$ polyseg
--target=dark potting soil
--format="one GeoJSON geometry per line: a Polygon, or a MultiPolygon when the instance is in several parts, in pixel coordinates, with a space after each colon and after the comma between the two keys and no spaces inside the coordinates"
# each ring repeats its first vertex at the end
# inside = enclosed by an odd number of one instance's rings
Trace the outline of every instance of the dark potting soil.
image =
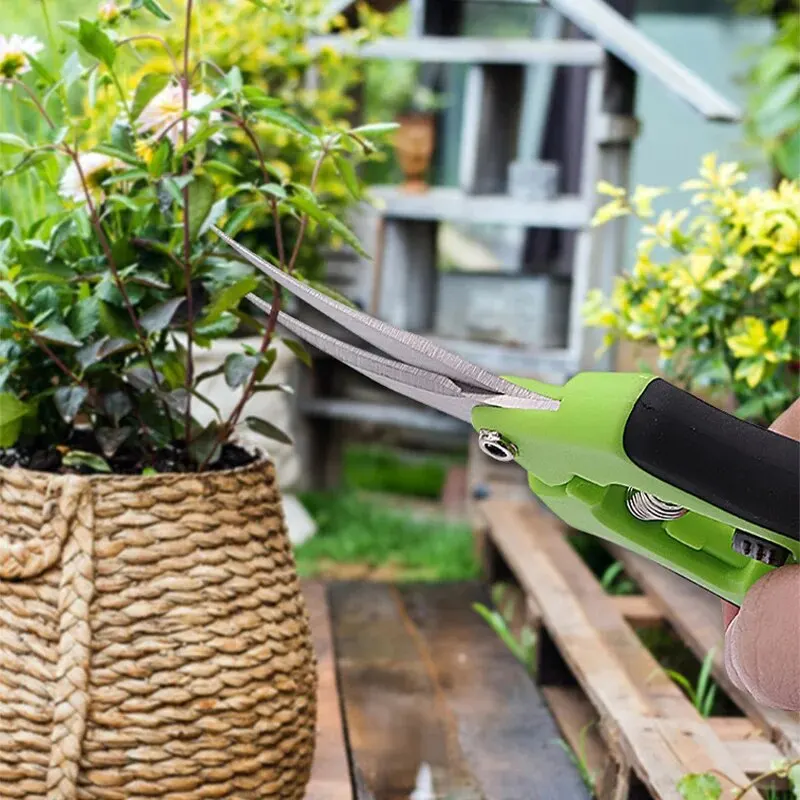
{"type": "MultiPolygon", "coordinates": [[[[189,460],[184,442],[177,442],[153,452],[121,451],[113,457],[104,459],[115,475],[141,475],[145,469],[151,469],[158,473],[185,473],[198,471],[198,466],[189,460]]],[[[62,450],[54,446],[42,446],[32,445],[0,449],[0,468],[20,468],[57,474],[100,474],[102,470],[97,470],[86,464],[64,465],[62,450]]],[[[246,466],[256,460],[256,455],[233,443],[227,443],[222,446],[220,457],[212,464],[207,467],[207,471],[221,471],[246,466]]],[[[66,449],[99,454],[99,450],[94,442],[93,437],[87,436],[84,441],[71,441],[66,449]]]]}

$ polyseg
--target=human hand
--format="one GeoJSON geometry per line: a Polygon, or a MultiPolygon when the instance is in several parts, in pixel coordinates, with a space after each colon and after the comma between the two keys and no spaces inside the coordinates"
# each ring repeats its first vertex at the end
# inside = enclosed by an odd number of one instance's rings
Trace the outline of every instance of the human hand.
{"type": "MultiPolygon", "coordinates": [[[[725,642],[725,661],[727,672],[735,685],[752,696],[756,701],[765,705],[792,711],[800,711],[800,565],[791,565],[773,571],[754,584],[746,596],[741,609],[729,603],[724,603],[723,614],[726,627],[725,642]]],[[[771,426],[772,430],[800,441],[800,400],[798,400],[771,426]]]]}

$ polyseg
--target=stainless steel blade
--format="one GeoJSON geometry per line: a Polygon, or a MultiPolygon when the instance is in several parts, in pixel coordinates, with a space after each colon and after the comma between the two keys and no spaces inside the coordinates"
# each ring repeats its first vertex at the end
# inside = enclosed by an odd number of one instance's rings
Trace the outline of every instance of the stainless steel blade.
{"type": "Polygon", "coordinates": [[[355,309],[350,308],[307,285],[267,262],[215,227],[214,232],[239,255],[279,284],[340,325],[381,350],[410,366],[415,366],[453,379],[463,384],[500,395],[522,398],[532,405],[528,407],[544,410],[558,410],[559,401],[523,388],[488,371],[437,345],[424,337],[398,328],[355,309]]]}
{"type": "MultiPolygon", "coordinates": [[[[278,323],[288,331],[374,381],[393,391],[466,422],[471,422],[473,408],[477,405],[489,405],[507,408],[539,409],[538,401],[477,390],[462,387],[446,376],[370,353],[317,330],[284,312],[278,314],[278,323]]],[[[248,299],[266,313],[271,313],[272,308],[270,304],[251,294],[248,299]]]]}

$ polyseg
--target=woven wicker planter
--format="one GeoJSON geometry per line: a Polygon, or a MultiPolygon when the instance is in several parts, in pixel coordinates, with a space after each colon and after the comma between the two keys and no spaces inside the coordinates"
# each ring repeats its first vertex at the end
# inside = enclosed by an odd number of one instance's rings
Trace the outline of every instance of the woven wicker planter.
{"type": "Polygon", "coordinates": [[[224,798],[228,800],[300,800],[304,795],[313,755],[316,701],[316,673],[306,613],[283,520],[280,497],[271,464],[262,461],[240,470],[207,474],[146,477],[74,477],[0,469],[0,799],[51,800],[83,799],[128,800],[224,798]]]}

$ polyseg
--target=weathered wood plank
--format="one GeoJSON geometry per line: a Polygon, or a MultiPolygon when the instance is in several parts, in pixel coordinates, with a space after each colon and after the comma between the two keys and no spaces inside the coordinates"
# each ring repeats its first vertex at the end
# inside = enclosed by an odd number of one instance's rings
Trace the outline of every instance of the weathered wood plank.
{"type": "MultiPolygon", "coordinates": [[[[564,538],[562,524],[541,511],[534,503],[516,504],[486,502],[483,508],[494,538],[526,591],[533,597],[549,633],[600,715],[607,741],[617,741],[622,756],[654,794],[664,800],[678,800],[677,782],[687,773],[718,769],[743,786],[747,779],[721,741],[647,651],[586,566],[564,538]]],[[[751,790],[745,797],[756,798],[761,795],[751,790]]]]}
{"type": "Polygon", "coordinates": [[[370,192],[380,204],[380,211],[387,219],[434,220],[464,223],[514,225],[536,228],[578,229],[589,224],[591,217],[591,210],[581,197],[565,196],[546,201],[520,201],[512,197],[500,195],[470,195],[452,187],[430,187],[426,192],[418,194],[406,193],[400,188],[389,186],[375,186],[370,192]]]}
{"type": "Polygon", "coordinates": [[[471,607],[474,601],[488,602],[484,591],[476,586],[453,585],[399,588],[380,584],[335,584],[330,593],[342,693],[353,758],[377,800],[406,800],[414,790],[420,771],[429,767],[436,795],[461,800],[506,800],[511,797],[540,798],[586,797],[576,771],[555,742],[556,728],[528,675],[471,607]]]}
{"type": "Polygon", "coordinates": [[[697,75],[638,30],[636,26],[602,0],[548,0],[549,4],[634,70],[652,75],[670,91],[683,99],[709,120],[737,122],[741,119],[741,110],[715,90],[697,75]]]}
{"type": "Polygon", "coordinates": [[[625,566],[626,570],[649,595],[697,657],[702,660],[713,649],[715,653],[712,670],[715,679],[729,696],[758,727],[762,728],[787,756],[800,757],[800,714],[762,706],[735,686],[728,676],[724,665],[723,628],[720,600],[708,592],[682,577],[622,548],[611,548],[614,554],[625,566]]]}
{"type": "Polygon", "coordinates": [[[499,64],[528,64],[543,63],[559,65],[593,66],[602,62],[603,50],[591,41],[551,41],[520,39],[434,36],[429,35],[405,38],[383,38],[362,45],[351,38],[334,35],[309,38],[307,45],[313,53],[328,48],[344,54],[355,55],[368,59],[406,60],[428,63],[499,64]]]}
{"type": "Polygon", "coordinates": [[[318,663],[318,712],[316,753],[310,782],[305,800],[347,800],[353,797],[350,770],[337,684],[335,658],[325,588],[320,582],[303,582],[303,592],[310,619],[314,647],[318,663]]]}
{"type": "Polygon", "coordinates": [[[646,595],[634,595],[630,596],[615,596],[611,598],[618,611],[633,627],[649,627],[659,624],[663,619],[663,614],[646,595]]]}

